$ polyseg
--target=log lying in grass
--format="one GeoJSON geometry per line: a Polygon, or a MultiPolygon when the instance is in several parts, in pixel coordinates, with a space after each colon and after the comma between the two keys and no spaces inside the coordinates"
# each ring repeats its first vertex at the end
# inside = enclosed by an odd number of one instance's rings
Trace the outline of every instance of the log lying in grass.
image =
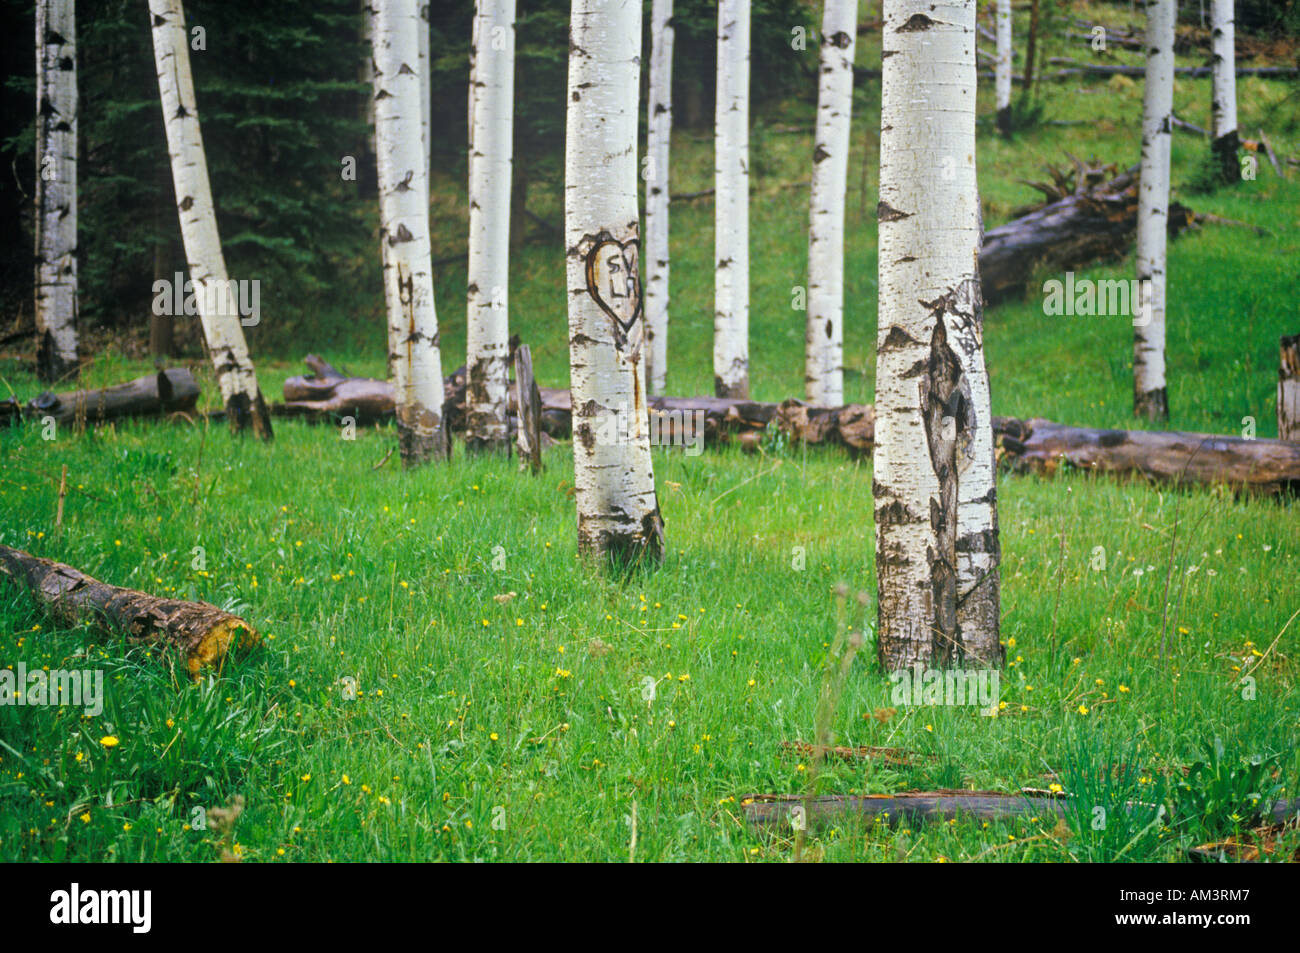
{"type": "MultiPolygon", "coordinates": [[[[190,371],[184,368],[171,368],[158,373],[106,388],[57,393],[45,392],[30,400],[21,410],[22,416],[31,419],[41,419],[48,416],[60,423],[69,422],[79,418],[89,422],[97,422],[126,416],[152,416],[193,411],[200,391],[199,387],[190,371]]],[[[17,410],[0,411],[0,417],[14,417],[17,410]]]]}
{"type": "MultiPolygon", "coordinates": [[[[386,380],[346,376],[317,355],[309,354],[304,360],[312,375],[288,377],[283,386],[284,403],[272,404],[271,411],[274,416],[301,417],[313,421],[322,421],[353,417],[356,424],[364,425],[391,419],[395,416],[395,401],[391,383],[386,380]]],[[[444,379],[444,421],[454,430],[463,414],[466,383],[465,368],[461,367],[444,379]]]]}
{"type": "MultiPolygon", "coordinates": [[[[779,403],[703,397],[653,397],[648,403],[660,444],[682,445],[686,429],[702,419],[705,443],[720,441],[733,434],[757,434],[773,422],[793,440],[816,444],[839,444],[859,452],[870,452],[874,437],[874,417],[871,405],[849,405],[838,408],[815,408],[795,399],[779,403]]],[[[271,406],[277,416],[300,416],[314,421],[353,415],[359,424],[392,418],[393,412],[392,388],[386,380],[347,377],[314,354],[304,360],[314,374],[289,378],[284,385],[284,403],[271,406]]],[[[567,389],[540,388],[540,430],[552,438],[562,439],[571,436],[572,397],[567,389]]],[[[444,380],[444,415],[453,429],[460,427],[464,415],[465,375],[462,367],[444,380]]],[[[518,418],[517,389],[512,383],[508,405],[512,417],[518,418]]]]}
{"type": "Polygon", "coordinates": [[[1300,443],[1199,433],[1088,429],[1068,426],[1041,419],[1022,421],[1010,418],[993,418],[1000,459],[1010,463],[1014,468],[1052,475],[1064,466],[1123,476],[1144,477],[1163,484],[1204,485],[1217,484],[1270,494],[1300,491],[1300,443]]]}
{"type": "MultiPolygon", "coordinates": [[[[1099,183],[1097,174],[1107,167],[1087,167],[1076,160],[1077,178],[1071,193],[1066,186],[1068,177],[1051,169],[1055,184],[1027,183],[1044,192],[1050,203],[986,233],[980,256],[980,273],[985,302],[992,303],[1022,293],[1039,271],[1060,272],[1078,270],[1090,264],[1123,256],[1135,240],[1138,199],[1138,166],[1099,183]]],[[[1173,202],[1169,207],[1168,228],[1172,236],[1190,225],[1195,215],[1186,207],[1173,202]]]]}
{"type": "Polygon", "coordinates": [[[220,664],[231,650],[253,647],[261,638],[255,629],[244,620],[207,603],[169,599],[103,583],[67,565],[32,555],[0,544],[0,574],[25,589],[61,621],[68,624],[93,623],[107,632],[125,634],[129,641],[158,648],[164,656],[172,652],[180,656],[191,676],[197,676],[204,667],[220,664]]]}
{"type": "MultiPolygon", "coordinates": [[[[941,791],[853,796],[824,796],[805,798],[795,795],[751,795],[741,799],[746,822],[755,826],[840,823],[851,817],[861,817],[869,821],[879,816],[888,824],[899,820],[908,822],[944,821],[959,817],[981,820],[997,820],[1023,817],[1063,815],[1069,802],[1068,797],[945,790],[941,791]]],[[[1283,800],[1273,803],[1266,816],[1274,823],[1284,823],[1300,814],[1300,799],[1283,800]]]]}

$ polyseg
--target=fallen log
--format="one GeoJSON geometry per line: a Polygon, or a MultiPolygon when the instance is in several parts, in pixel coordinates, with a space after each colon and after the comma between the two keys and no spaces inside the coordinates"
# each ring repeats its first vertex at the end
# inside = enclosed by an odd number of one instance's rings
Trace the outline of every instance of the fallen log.
{"type": "Polygon", "coordinates": [[[1036,472],[1050,476],[1067,467],[1125,477],[1145,478],[1165,485],[1224,485],[1270,495],[1300,491],[1300,442],[1196,433],[1090,429],[1067,426],[1043,419],[1023,421],[995,416],[993,423],[999,460],[1018,470],[1036,472]]]}
{"type": "MultiPolygon", "coordinates": [[[[1049,63],[1066,67],[1055,76],[1086,74],[1104,75],[1145,76],[1145,66],[1125,66],[1088,63],[1061,57],[1052,57],[1049,63]]],[[[1235,72],[1238,77],[1249,76],[1284,78],[1300,75],[1300,67],[1278,67],[1237,67],[1235,72]]],[[[1212,67],[1202,66],[1200,67],[1178,67],[1174,69],[1175,74],[1198,78],[1212,75],[1212,67]]]]}
{"type": "MultiPolygon", "coordinates": [[[[1125,254],[1135,238],[1138,200],[1138,166],[1103,182],[1096,182],[1097,173],[1106,167],[1087,167],[1076,161],[1078,176],[1074,191],[1065,195],[1059,182],[1052,185],[1027,182],[1045,193],[1049,203],[986,233],[980,256],[980,275],[986,305],[1023,293],[1038,271],[1071,271],[1125,254]]],[[[1191,224],[1195,215],[1186,207],[1174,202],[1169,206],[1168,231],[1173,236],[1191,224]]],[[[1052,169],[1054,177],[1065,181],[1069,177],[1052,169]]]]}
{"type": "MultiPolygon", "coordinates": [[[[977,820],[1003,820],[1017,817],[1041,815],[1063,816],[1069,804],[1068,797],[1025,792],[1017,794],[943,790],[931,792],[914,792],[853,796],[750,795],[741,798],[745,820],[754,827],[779,824],[806,825],[840,823],[851,817],[880,818],[891,824],[897,821],[920,822],[966,817],[977,820]]],[[[1300,799],[1280,799],[1264,814],[1275,823],[1284,823],[1300,814],[1300,799]]]]}
{"type": "Polygon", "coordinates": [[[0,544],[0,574],[31,593],[34,598],[64,624],[92,623],[105,632],[124,634],[129,642],[158,648],[161,655],[178,654],[193,678],[206,667],[220,664],[233,649],[252,648],[261,638],[248,622],[210,604],[157,597],[146,593],[106,584],[69,566],[0,544]]]}
{"type": "MultiPolygon", "coordinates": [[[[724,440],[729,435],[761,432],[773,422],[794,441],[815,444],[840,444],[859,452],[869,452],[874,443],[874,417],[871,405],[849,405],[838,408],[813,407],[792,399],[779,404],[713,397],[660,397],[649,400],[650,425],[660,444],[683,446],[701,425],[706,443],[724,440]]],[[[304,359],[313,375],[292,377],[284,383],[285,403],[271,405],[273,415],[322,420],[354,415],[358,424],[390,419],[394,414],[391,384],[376,379],[347,377],[314,354],[304,359]]],[[[571,436],[572,397],[567,389],[540,388],[540,431],[553,438],[562,439],[571,436]]],[[[444,380],[444,416],[453,430],[464,425],[465,371],[462,367],[444,380]]],[[[517,387],[511,385],[508,409],[513,419],[519,419],[517,387]]]]}
{"type": "MultiPolygon", "coordinates": [[[[335,420],[351,416],[356,424],[365,425],[391,419],[395,414],[395,401],[391,381],[347,376],[316,355],[310,354],[303,360],[313,374],[288,377],[283,386],[284,403],[271,404],[272,416],[305,418],[312,421],[335,420]]],[[[444,378],[444,419],[450,429],[457,429],[463,417],[467,370],[463,366],[444,378]]]]}
{"type": "MultiPolygon", "coordinates": [[[[193,411],[200,392],[199,387],[191,372],[185,368],[171,368],[158,373],[106,388],[58,393],[44,392],[27,402],[20,413],[30,419],[54,418],[59,424],[80,418],[87,422],[97,422],[127,416],[144,416],[193,411]]],[[[10,409],[0,413],[4,417],[15,417],[15,411],[10,409]]]]}

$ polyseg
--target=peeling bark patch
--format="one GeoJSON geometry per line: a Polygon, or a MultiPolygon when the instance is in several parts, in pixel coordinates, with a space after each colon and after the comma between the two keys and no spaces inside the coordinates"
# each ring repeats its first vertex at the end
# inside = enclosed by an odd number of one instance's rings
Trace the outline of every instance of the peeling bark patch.
{"type": "Polygon", "coordinates": [[[955,562],[958,508],[957,450],[959,433],[967,429],[969,400],[962,390],[963,376],[960,361],[948,342],[945,323],[941,315],[934,325],[926,371],[919,381],[920,408],[932,470],[938,482],[938,492],[930,499],[930,521],[936,548],[927,550],[934,603],[932,656],[940,666],[947,664],[961,643],[956,620],[957,575],[955,562]]]}

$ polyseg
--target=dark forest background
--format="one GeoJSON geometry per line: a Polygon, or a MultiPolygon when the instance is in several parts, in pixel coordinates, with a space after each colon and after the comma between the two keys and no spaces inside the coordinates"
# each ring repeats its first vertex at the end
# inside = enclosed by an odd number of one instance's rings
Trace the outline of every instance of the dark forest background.
{"type": "MultiPolygon", "coordinates": [[[[361,78],[364,47],[360,0],[187,0],[186,25],[205,28],[207,51],[191,53],[204,141],[230,275],[263,279],[263,308],[282,317],[260,334],[262,346],[278,347],[309,334],[314,310],[379,288],[378,256],[373,253],[374,173],[364,116],[368,90],[361,78]],[[359,158],[358,181],[340,179],[342,156],[359,158]]],[[[121,329],[145,325],[153,279],[184,268],[161,118],[145,0],[84,0],[78,4],[80,305],[82,328],[121,329]]],[[[5,80],[0,96],[0,333],[31,322],[34,71],[34,4],[29,0],[0,0],[0,48],[4,50],[5,80]]],[[[516,193],[562,189],[569,0],[518,0],[516,90],[516,193]]],[[[433,166],[441,176],[466,177],[466,105],[473,0],[435,0],[430,7],[433,105],[433,166]]],[[[815,90],[815,58],[785,56],[794,27],[814,28],[821,5],[810,0],[753,0],[752,114],[795,90],[815,90]]],[[[676,126],[707,135],[713,120],[716,6],[712,0],[675,0],[674,112],[676,126]]],[[[1237,0],[1241,29],[1300,31],[1300,0],[1237,0]]],[[[434,256],[463,247],[464,236],[434,235],[434,256]]],[[[860,0],[861,23],[879,15],[879,0],[860,0]]],[[[1183,1],[1183,18],[1197,16],[1196,2],[1183,1]]]]}

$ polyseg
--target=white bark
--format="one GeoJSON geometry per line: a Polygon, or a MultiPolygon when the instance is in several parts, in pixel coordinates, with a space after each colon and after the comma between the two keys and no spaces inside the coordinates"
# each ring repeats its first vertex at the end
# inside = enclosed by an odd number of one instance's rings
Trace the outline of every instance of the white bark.
{"type": "Polygon", "coordinates": [[[217,289],[229,287],[209,181],[189,57],[189,41],[181,0],[149,0],[156,68],[183,242],[206,343],[232,430],[239,431],[250,423],[257,434],[267,440],[272,436],[270,421],[246,344],[240,316],[230,296],[217,293],[217,289]]]}
{"type": "Polygon", "coordinates": [[[748,322],[749,315],[748,134],[750,38],[750,0],[718,0],[718,64],[715,127],[715,313],[713,361],[716,397],[749,397],[748,322]]]}
{"type": "Polygon", "coordinates": [[[420,93],[421,126],[420,131],[422,147],[424,151],[424,168],[426,185],[430,180],[431,172],[431,128],[430,37],[429,5],[419,1],[418,6],[417,38],[418,42],[418,69],[420,93]]]}
{"type": "Polygon", "coordinates": [[[429,78],[419,72],[419,28],[423,23],[415,0],[377,0],[372,30],[374,53],[376,129],[381,229],[388,324],[389,368],[394,390],[402,460],[407,467],[449,455],[449,441],[442,419],[443,385],[431,266],[428,189],[425,171],[426,152],[423,147],[421,87],[429,78]]]}
{"type": "Polygon", "coordinates": [[[651,18],[651,53],[649,77],[647,146],[649,167],[646,173],[646,316],[647,350],[646,371],[651,394],[658,397],[664,394],[666,383],[669,294],[669,163],[672,120],[672,64],[674,33],[672,0],[653,0],[651,18]]]}
{"type": "Polygon", "coordinates": [[[508,367],[508,288],[512,163],[514,50],[515,46],[515,0],[477,0],[475,18],[470,127],[472,146],[469,153],[469,236],[467,333],[467,366],[468,370],[466,447],[472,449],[504,449],[508,448],[507,415],[508,367]]]}
{"type": "Polygon", "coordinates": [[[996,17],[996,47],[995,80],[997,123],[1004,135],[1010,133],[1010,113],[1012,90],[1012,65],[1013,53],[1011,0],[997,0],[996,17]]]}
{"type": "Polygon", "coordinates": [[[1212,36],[1212,78],[1213,90],[1212,113],[1212,136],[1217,140],[1237,131],[1237,115],[1235,81],[1235,27],[1234,0],[1211,0],[1212,36]]]}
{"type": "Polygon", "coordinates": [[[1212,154],[1217,158],[1220,176],[1224,182],[1232,183],[1241,181],[1241,171],[1238,158],[1240,143],[1237,127],[1234,0],[1212,0],[1211,14],[1212,24],[1212,154]]]}
{"type": "Polygon", "coordinates": [[[1137,230],[1136,275],[1144,291],[1141,311],[1134,319],[1134,411],[1137,416],[1153,419],[1168,419],[1165,360],[1166,260],[1174,65],[1175,0],[1146,0],[1146,64],[1137,230]]]}
{"type": "Polygon", "coordinates": [[[812,404],[835,407],[843,405],[843,272],[844,220],[853,90],[853,74],[857,21],[857,0],[825,0],[821,37],[818,104],[810,195],[809,272],[806,319],[805,378],[807,401],[812,404]]]}
{"type": "Polygon", "coordinates": [[[879,300],[874,477],[877,553],[879,655],[887,671],[912,665],[999,664],[1003,655],[998,640],[998,552],[990,407],[982,351],[982,313],[977,262],[982,238],[975,167],[975,5],[973,0],[887,0],[884,7],[879,242],[879,300]]]}
{"type": "Polygon", "coordinates": [[[76,322],[78,307],[77,250],[77,175],[78,97],[76,66],[76,33],[74,0],[38,0],[36,7],[36,100],[35,321],[39,337],[36,373],[44,381],[58,380],[76,369],[78,363],[76,322]]]}
{"type": "Polygon", "coordinates": [[[663,525],[657,502],[649,443],[644,374],[644,323],[638,267],[637,153],[641,0],[573,0],[570,36],[566,137],[565,215],[575,475],[579,551],[589,555],[606,555],[622,562],[663,555],[663,525]]]}

